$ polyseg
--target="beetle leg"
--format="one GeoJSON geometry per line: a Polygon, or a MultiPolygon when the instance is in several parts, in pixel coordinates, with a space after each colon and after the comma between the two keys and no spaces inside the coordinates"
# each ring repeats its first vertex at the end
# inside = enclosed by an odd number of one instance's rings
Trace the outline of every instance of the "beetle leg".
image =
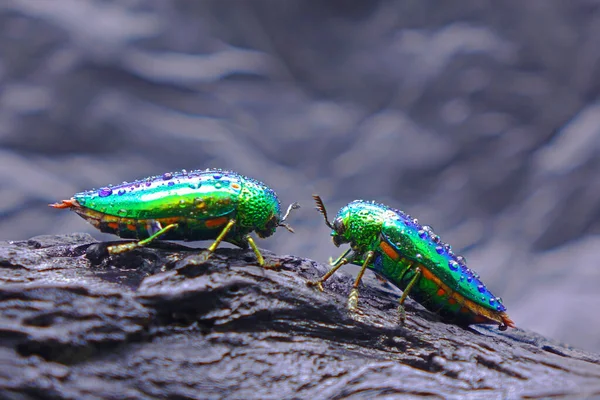
{"type": "Polygon", "coordinates": [[[421,270],[418,266],[415,270],[415,274],[414,276],[403,291],[402,295],[399,300],[399,305],[398,310],[400,317],[401,324],[403,324],[406,318],[406,313],[403,304],[410,291],[414,285],[421,275],[421,270]]]}
{"type": "Polygon", "coordinates": [[[179,225],[175,223],[166,226],[160,229],[147,238],[136,242],[132,242],[119,244],[110,246],[107,247],[108,254],[111,255],[124,253],[133,250],[137,248],[143,247],[161,236],[167,232],[177,227],[179,225]]]}
{"type": "Polygon", "coordinates": [[[253,238],[252,238],[249,234],[245,236],[245,238],[250,246],[254,252],[256,256],[258,264],[263,267],[270,268],[265,266],[265,264],[264,259],[253,238]]]}
{"type": "Polygon", "coordinates": [[[339,264],[352,250],[352,248],[350,248],[347,250],[334,261],[330,261],[330,265],[335,266],[339,264]]]}
{"type": "Polygon", "coordinates": [[[349,310],[354,312],[357,308],[358,304],[359,291],[358,293],[358,287],[362,278],[367,267],[371,262],[374,256],[374,251],[370,251],[366,253],[366,257],[353,285],[353,287],[350,293],[347,304],[349,310]]]}
{"type": "Polygon", "coordinates": [[[306,282],[308,286],[316,286],[320,291],[324,291],[322,284],[334,274],[338,269],[344,265],[349,263],[353,259],[355,255],[354,254],[348,255],[352,250],[350,247],[348,250],[344,252],[341,256],[337,258],[334,262],[330,263],[332,267],[324,276],[317,280],[309,281],[306,282]]]}
{"type": "Polygon", "coordinates": [[[207,252],[203,257],[202,257],[204,261],[208,260],[215,251],[219,245],[234,225],[235,225],[236,221],[235,219],[231,219],[223,229],[212,244],[208,247],[207,252]]]}

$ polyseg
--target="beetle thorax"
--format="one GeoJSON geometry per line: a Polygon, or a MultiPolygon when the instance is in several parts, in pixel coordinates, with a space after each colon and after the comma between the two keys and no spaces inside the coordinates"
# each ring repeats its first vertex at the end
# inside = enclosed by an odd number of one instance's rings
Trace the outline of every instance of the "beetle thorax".
{"type": "Polygon", "coordinates": [[[250,231],[256,231],[260,237],[267,237],[272,235],[280,221],[280,208],[278,199],[273,192],[267,189],[251,183],[245,184],[240,193],[237,216],[238,223],[241,228],[250,231]]]}
{"type": "Polygon", "coordinates": [[[341,209],[336,218],[340,218],[344,221],[345,229],[344,236],[350,243],[354,249],[364,250],[372,244],[374,240],[377,240],[381,231],[383,224],[386,210],[375,204],[367,202],[354,202],[341,209]]]}

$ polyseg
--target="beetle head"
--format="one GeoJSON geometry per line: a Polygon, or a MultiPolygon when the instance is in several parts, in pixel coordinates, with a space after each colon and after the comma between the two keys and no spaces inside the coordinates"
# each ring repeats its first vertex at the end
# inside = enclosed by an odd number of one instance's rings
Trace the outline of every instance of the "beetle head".
{"type": "Polygon", "coordinates": [[[326,209],[324,204],[321,198],[317,195],[313,195],[313,199],[315,200],[316,204],[316,208],[323,216],[325,220],[326,225],[332,229],[331,236],[332,236],[332,240],[335,246],[338,247],[342,244],[349,242],[348,238],[345,237],[346,227],[344,218],[343,209],[338,214],[334,220],[333,223],[329,222],[326,209]]]}
{"type": "Polygon", "coordinates": [[[286,228],[290,232],[295,233],[291,226],[285,222],[289,215],[291,211],[300,208],[300,206],[296,201],[288,206],[288,207],[282,219],[279,213],[272,215],[267,222],[264,227],[264,229],[256,229],[256,234],[261,238],[265,238],[270,236],[274,234],[276,230],[279,226],[286,228]]]}

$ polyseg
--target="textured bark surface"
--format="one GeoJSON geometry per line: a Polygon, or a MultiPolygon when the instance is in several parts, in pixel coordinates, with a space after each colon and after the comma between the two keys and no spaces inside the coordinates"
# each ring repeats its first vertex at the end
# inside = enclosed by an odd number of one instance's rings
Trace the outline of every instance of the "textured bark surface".
{"type": "Polygon", "coordinates": [[[534,333],[517,329],[500,332],[494,327],[474,327],[466,329],[444,323],[412,301],[407,302],[408,320],[404,327],[397,326],[396,292],[368,274],[361,287],[360,312],[352,315],[344,309],[352,278],[347,272],[336,273],[325,286],[325,293],[306,286],[305,281],[322,275],[328,267],[310,260],[265,252],[267,263],[280,266],[279,270],[266,270],[255,265],[252,251],[221,248],[209,262],[202,261],[198,251],[167,243],[107,259],[92,266],[85,253],[94,253],[99,245],[86,233],[61,236],[41,236],[22,242],[0,242],[0,397],[11,399],[48,397],[69,398],[143,398],[148,397],[197,398],[368,398],[403,394],[407,398],[571,398],[575,396],[600,396],[600,357],[546,339],[534,333]]]}

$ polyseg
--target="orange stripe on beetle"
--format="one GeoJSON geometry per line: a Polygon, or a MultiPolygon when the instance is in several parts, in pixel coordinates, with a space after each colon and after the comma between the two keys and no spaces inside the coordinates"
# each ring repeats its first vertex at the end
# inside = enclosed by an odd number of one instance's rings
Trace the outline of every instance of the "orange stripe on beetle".
{"type": "Polygon", "coordinates": [[[216,228],[222,226],[228,222],[230,220],[226,217],[220,217],[218,218],[210,219],[205,222],[206,227],[209,228],[216,228]]]}
{"type": "Polygon", "coordinates": [[[389,257],[395,261],[397,261],[400,257],[400,256],[389,244],[384,241],[381,241],[380,246],[380,247],[385,254],[389,257]]]}

